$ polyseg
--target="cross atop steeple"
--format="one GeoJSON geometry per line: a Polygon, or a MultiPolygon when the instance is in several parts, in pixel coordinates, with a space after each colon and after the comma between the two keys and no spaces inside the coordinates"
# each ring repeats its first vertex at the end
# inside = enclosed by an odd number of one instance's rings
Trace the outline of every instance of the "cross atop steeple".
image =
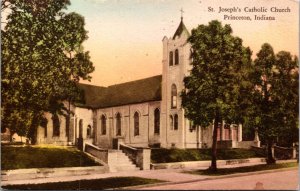
{"type": "Polygon", "coordinates": [[[183,14],[184,12],[182,8],[180,9],[181,15],[181,21],[174,35],[173,36],[173,41],[177,35],[179,38],[184,31],[188,36],[190,35],[189,32],[183,22],[183,14]]]}
{"type": "Polygon", "coordinates": [[[181,11],[181,20],[183,20],[183,14],[184,12],[182,8],[181,7],[180,13],[181,11]]]}

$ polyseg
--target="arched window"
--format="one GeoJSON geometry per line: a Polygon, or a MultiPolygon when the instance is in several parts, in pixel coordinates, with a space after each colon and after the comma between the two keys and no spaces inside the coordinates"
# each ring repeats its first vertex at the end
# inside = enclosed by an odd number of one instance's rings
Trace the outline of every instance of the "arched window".
{"type": "Polygon", "coordinates": [[[140,113],[136,112],[134,114],[134,136],[138,136],[139,134],[139,114],[140,113]]]}
{"type": "Polygon", "coordinates": [[[44,129],[44,137],[47,137],[47,123],[44,129]]]}
{"type": "Polygon", "coordinates": [[[117,113],[116,116],[116,134],[117,136],[121,136],[121,117],[120,113],[117,113]]]}
{"type": "Polygon", "coordinates": [[[173,117],[174,116],[170,115],[170,129],[173,130],[173,117]]]}
{"type": "Polygon", "coordinates": [[[69,137],[70,121],[70,116],[66,116],[65,119],[66,117],[66,128],[65,126],[66,130],[65,128],[66,132],[66,137],[69,137]]]}
{"type": "Polygon", "coordinates": [[[40,126],[44,127],[44,137],[47,137],[47,128],[48,120],[46,118],[42,118],[40,124],[40,126]]]}
{"type": "Polygon", "coordinates": [[[171,108],[176,108],[177,106],[177,89],[175,84],[174,83],[171,87],[171,108]]]}
{"type": "Polygon", "coordinates": [[[158,108],[157,107],[154,111],[154,134],[160,134],[160,112],[158,108]]]}
{"type": "Polygon", "coordinates": [[[171,50],[169,53],[169,66],[172,66],[173,64],[173,52],[171,50]]]}
{"type": "Polygon", "coordinates": [[[91,125],[88,125],[87,128],[87,132],[86,136],[87,138],[91,138],[92,130],[91,125]]]}
{"type": "Polygon", "coordinates": [[[175,65],[178,65],[179,63],[179,53],[177,48],[175,51],[175,65]]]}
{"type": "Polygon", "coordinates": [[[174,116],[174,130],[178,130],[178,116],[176,113],[174,116]]]}
{"type": "Polygon", "coordinates": [[[79,138],[82,138],[83,134],[82,136],[83,132],[83,121],[81,118],[79,121],[79,138]]]}
{"type": "Polygon", "coordinates": [[[106,117],[107,116],[103,115],[101,117],[101,133],[102,135],[106,135],[106,117]]]}
{"type": "Polygon", "coordinates": [[[57,114],[55,114],[52,116],[53,126],[53,136],[59,136],[60,134],[60,123],[59,118],[57,114]]]}

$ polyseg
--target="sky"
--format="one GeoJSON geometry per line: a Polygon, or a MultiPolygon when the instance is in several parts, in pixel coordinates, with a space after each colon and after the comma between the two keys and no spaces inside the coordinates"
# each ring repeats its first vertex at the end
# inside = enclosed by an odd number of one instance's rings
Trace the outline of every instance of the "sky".
{"type": "Polygon", "coordinates": [[[76,12],[84,16],[88,33],[89,39],[83,44],[86,51],[90,51],[91,59],[95,67],[95,71],[91,74],[92,78],[91,82],[81,81],[82,83],[86,83],[94,85],[105,86],[126,82],[162,74],[162,40],[164,36],[171,37],[175,32],[180,22],[181,12],[183,8],[183,20],[189,31],[201,24],[207,25],[211,20],[218,20],[225,24],[230,24],[233,30],[233,35],[237,36],[243,39],[243,45],[251,48],[254,58],[263,43],[268,42],[273,46],[275,53],[282,50],[289,51],[294,55],[299,56],[299,0],[71,0],[71,6],[68,7],[68,12],[76,12]],[[230,20],[224,20],[224,15],[243,16],[251,16],[252,21],[230,20]],[[268,9],[268,13],[260,13],[244,12],[245,7],[255,7],[258,9],[262,7],[268,9]],[[272,21],[262,20],[254,20],[254,14],[259,15],[274,16],[276,20],[272,21]],[[240,9],[242,12],[233,12],[219,13],[219,7],[240,9]],[[269,12],[272,7],[279,9],[284,9],[288,8],[291,12],[269,12]],[[208,7],[212,7],[215,11],[210,13],[208,7]]]}

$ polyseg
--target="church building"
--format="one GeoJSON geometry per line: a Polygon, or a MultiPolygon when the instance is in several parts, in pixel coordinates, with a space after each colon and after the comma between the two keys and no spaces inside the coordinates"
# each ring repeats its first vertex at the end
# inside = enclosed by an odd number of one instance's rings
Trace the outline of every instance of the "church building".
{"type": "MultiPolygon", "coordinates": [[[[38,144],[77,145],[78,138],[83,138],[84,142],[96,145],[101,148],[111,149],[116,148],[118,143],[122,143],[134,147],[193,148],[204,148],[211,147],[212,143],[212,138],[213,126],[205,127],[194,126],[185,116],[185,111],[181,106],[181,91],[184,89],[183,78],[188,75],[191,68],[190,59],[191,47],[187,40],[190,34],[181,17],[181,21],[176,31],[172,37],[164,37],[162,40],[163,49],[162,66],[162,75],[155,76],[143,79],[105,87],[83,84],[79,84],[85,95],[85,104],[74,104],[70,106],[72,113],[69,124],[66,116],[60,115],[44,114],[48,121],[47,125],[38,128],[37,137],[38,144]]],[[[218,138],[219,142],[226,143],[227,147],[238,147],[242,145],[242,129],[241,125],[228,125],[221,123],[218,129],[218,138]]]]}

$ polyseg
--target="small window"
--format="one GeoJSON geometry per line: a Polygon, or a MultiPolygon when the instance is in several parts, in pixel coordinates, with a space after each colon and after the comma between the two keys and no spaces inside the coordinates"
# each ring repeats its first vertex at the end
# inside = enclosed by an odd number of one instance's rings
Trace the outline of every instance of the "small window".
{"type": "Polygon", "coordinates": [[[173,117],[174,116],[170,115],[170,129],[173,130],[173,124],[174,126],[173,121],[173,117]]]}
{"type": "Polygon", "coordinates": [[[154,111],[154,134],[160,134],[160,112],[158,108],[157,107],[154,111]]]}
{"type": "Polygon", "coordinates": [[[175,51],[175,65],[178,65],[179,63],[179,53],[177,48],[175,51]]]}
{"type": "Polygon", "coordinates": [[[178,130],[178,116],[176,113],[174,116],[174,130],[178,130]]]}
{"type": "Polygon", "coordinates": [[[172,50],[169,54],[169,66],[172,66],[173,64],[173,54],[172,50]]]}
{"type": "Polygon", "coordinates": [[[120,113],[117,113],[116,118],[116,134],[117,136],[121,136],[121,117],[120,113]]]}
{"type": "Polygon", "coordinates": [[[138,136],[139,134],[139,113],[137,112],[135,112],[134,117],[134,136],[138,136]]]}
{"type": "Polygon", "coordinates": [[[175,84],[174,83],[171,87],[171,108],[176,108],[177,106],[177,89],[175,84]]]}
{"type": "Polygon", "coordinates": [[[53,136],[60,136],[60,123],[59,118],[57,114],[55,114],[52,116],[53,126],[53,136]]]}
{"type": "Polygon", "coordinates": [[[106,117],[107,116],[103,115],[101,117],[101,133],[102,135],[106,135],[106,117]]]}

